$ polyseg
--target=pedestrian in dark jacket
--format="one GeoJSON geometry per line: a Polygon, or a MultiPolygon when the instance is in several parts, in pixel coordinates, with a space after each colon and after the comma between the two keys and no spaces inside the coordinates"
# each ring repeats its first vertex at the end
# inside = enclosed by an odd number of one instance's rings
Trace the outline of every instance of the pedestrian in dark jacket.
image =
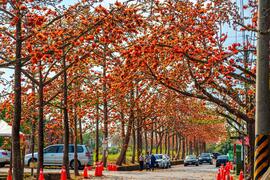
{"type": "Polygon", "coordinates": [[[151,170],[154,171],[156,160],[155,156],[151,154],[151,170]]]}
{"type": "Polygon", "coordinates": [[[150,170],[151,164],[151,156],[147,151],[146,157],[145,155],[145,159],[146,171],[150,170]]]}
{"type": "Polygon", "coordinates": [[[140,171],[142,171],[144,168],[144,158],[142,153],[139,158],[140,171]]]}

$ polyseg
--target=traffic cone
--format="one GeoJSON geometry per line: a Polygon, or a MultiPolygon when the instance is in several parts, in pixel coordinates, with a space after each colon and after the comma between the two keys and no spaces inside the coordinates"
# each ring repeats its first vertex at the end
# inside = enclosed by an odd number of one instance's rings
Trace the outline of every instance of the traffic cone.
{"type": "Polygon", "coordinates": [[[86,178],[88,178],[88,170],[86,165],[85,165],[83,173],[83,177],[86,178]]]}
{"type": "Polygon", "coordinates": [[[10,170],[8,172],[7,180],[12,180],[12,174],[10,170]]]}
{"type": "Polygon", "coordinates": [[[41,167],[39,175],[39,180],[46,180],[44,178],[43,169],[41,167]]]}
{"type": "Polygon", "coordinates": [[[239,179],[240,180],[244,180],[244,177],[242,169],[240,172],[239,179]]]}
{"type": "Polygon", "coordinates": [[[216,176],[216,180],[221,180],[220,172],[218,172],[218,174],[216,176]]]}
{"type": "Polygon", "coordinates": [[[97,165],[95,169],[95,176],[102,176],[102,166],[101,165],[97,165]]]}
{"type": "Polygon", "coordinates": [[[67,180],[66,171],[65,167],[63,165],[61,172],[61,180],[67,180]]]}

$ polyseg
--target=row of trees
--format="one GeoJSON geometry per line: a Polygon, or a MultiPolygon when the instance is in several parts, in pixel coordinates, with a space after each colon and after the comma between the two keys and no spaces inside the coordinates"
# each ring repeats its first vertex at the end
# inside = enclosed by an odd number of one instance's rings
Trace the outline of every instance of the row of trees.
{"type": "MultiPolygon", "coordinates": [[[[42,1],[23,0],[25,1],[6,0],[0,2],[0,68],[14,69],[14,81],[4,80],[0,82],[7,87],[10,82],[14,87],[13,91],[3,90],[1,98],[1,110],[5,112],[5,118],[11,121],[13,129],[12,148],[13,156],[12,160],[14,178],[19,180],[22,176],[19,136],[19,130],[31,135],[31,151],[34,152],[36,140],[39,155],[37,173],[43,166],[43,151],[44,145],[57,142],[65,143],[63,165],[67,166],[67,173],[69,177],[68,143],[82,143],[82,134],[91,131],[96,131],[96,152],[99,152],[98,138],[101,130],[104,139],[110,139],[116,132],[122,135],[122,145],[117,164],[121,165],[125,160],[126,153],[131,137],[138,155],[142,152],[143,136],[146,148],[152,151],[154,146],[162,151],[162,141],[167,145],[166,152],[169,153],[170,143],[174,144],[177,156],[184,155],[187,145],[184,141],[193,143],[203,151],[206,142],[221,141],[220,133],[225,135],[224,120],[230,121],[235,129],[247,128],[253,148],[254,136],[254,99],[255,69],[254,62],[251,58],[255,48],[251,43],[224,45],[227,35],[221,33],[220,24],[231,23],[232,17],[235,24],[241,24],[246,29],[251,29],[256,26],[255,21],[247,26],[242,23],[236,6],[228,0],[190,2],[186,1],[128,1],[124,3],[117,2],[106,9],[95,1],[82,1],[67,8],[58,4],[60,0],[42,1]]],[[[247,8],[256,13],[256,4],[250,0],[247,8]]],[[[249,158],[251,163],[253,158],[253,149],[251,148],[249,158]]],[[[106,155],[101,160],[106,164],[106,155]]]]}

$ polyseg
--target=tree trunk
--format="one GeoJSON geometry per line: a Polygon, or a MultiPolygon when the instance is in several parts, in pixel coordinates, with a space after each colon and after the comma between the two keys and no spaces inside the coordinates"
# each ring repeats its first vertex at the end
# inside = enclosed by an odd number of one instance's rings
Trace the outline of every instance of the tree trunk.
{"type": "MultiPolygon", "coordinates": [[[[39,98],[39,102],[38,109],[39,107],[38,122],[38,161],[37,176],[37,180],[39,176],[40,169],[43,169],[44,155],[43,148],[44,150],[44,124],[43,109],[44,111],[43,91],[44,88],[43,83],[42,70],[40,67],[39,72],[39,88],[38,92],[39,98]]],[[[39,66],[42,67],[42,64],[40,60],[39,66]]]]}
{"type": "Polygon", "coordinates": [[[145,151],[148,152],[149,150],[148,146],[148,142],[147,131],[145,127],[144,131],[145,143],[145,151]]]}
{"type": "MultiPolygon", "coordinates": [[[[163,144],[163,139],[164,133],[161,133],[160,136],[160,143],[159,144],[160,148],[159,151],[160,149],[160,154],[164,153],[163,152],[163,146],[162,148],[163,144]]],[[[166,137],[165,136],[165,138],[166,138],[166,137]]]]}
{"type": "Polygon", "coordinates": [[[135,122],[133,122],[132,125],[132,138],[133,142],[132,151],[132,158],[131,163],[135,164],[133,163],[135,163],[136,149],[136,141],[135,126],[135,122]]]}
{"type": "Polygon", "coordinates": [[[186,155],[186,138],[183,138],[182,143],[182,149],[181,147],[182,151],[181,159],[184,159],[186,155]]]}
{"type": "Polygon", "coordinates": [[[18,12],[17,16],[19,17],[16,26],[16,57],[14,81],[14,115],[12,125],[12,154],[13,178],[14,180],[18,180],[22,179],[23,173],[22,175],[20,148],[20,137],[19,133],[20,131],[21,111],[21,66],[22,68],[21,60],[22,42],[21,37],[22,33],[21,26],[21,16],[18,12]]]}
{"type": "Polygon", "coordinates": [[[154,127],[153,120],[151,126],[151,131],[150,144],[150,152],[152,155],[153,150],[153,146],[154,136],[154,127]]]}
{"type": "MultiPolygon", "coordinates": [[[[31,123],[31,155],[32,163],[34,163],[34,159],[35,145],[35,130],[36,122],[33,122],[36,121],[36,108],[35,110],[36,105],[35,94],[36,96],[35,89],[35,85],[33,81],[32,83],[32,93],[34,98],[33,101],[33,105],[32,112],[33,120],[31,123]]],[[[34,174],[34,168],[31,168],[31,176],[35,175],[34,174]]]]}
{"type": "Polygon", "coordinates": [[[176,145],[175,140],[175,134],[173,134],[172,137],[172,154],[171,158],[174,159],[175,157],[175,143],[176,145]]]}
{"type": "Polygon", "coordinates": [[[141,124],[141,120],[138,116],[137,121],[137,130],[136,128],[137,132],[136,130],[137,134],[137,160],[139,163],[139,158],[142,152],[142,129],[141,124]]]}
{"type": "MultiPolygon", "coordinates": [[[[63,121],[64,123],[64,149],[63,162],[63,166],[65,166],[66,170],[66,174],[68,179],[70,179],[69,164],[69,127],[68,110],[68,95],[67,78],[67,74],[66,69],[65,71],[64,69],[63,76],[63,101],[64,105],[63,109],[64,117],[63,121]]],[[[65,69],[66,67],[66,61],[64,56],[63,58],[63,68],[65,69]]]]}
{"type": "Polygon", "coordinates": [[[182,147],[183,142],[181,138],[177,133],[176,135],[177,149],[176,155],[176,159],[179,160],[180,158],[180,152],[182,152],[183,154],[182,147]]]}
{"type": "MultiPolygon", "coordinates": [[[[155,130],[155,143],[156,153],[158,153],[158,144],[159,142],[158,138],[158,134],[155,130]]],[[[156,126],[155,129],[156,130],[157,130],[156,126]]]]}
{"type": "Polygon", "coordinates": [[[77,148],[78,150],[77,145],[77,138],[78,140],[77,135],[78,135],[77,130],[77,110],[75,105],[74,112],[74,172],[75,176],[79,176],[78,165],[78,153],[77,153],[78,151],[77,148]]]}
{"type": "Polygon", "coordinates": [[[98,162],[99,160],[99,106],[98,93],[98,89],[97,91],[97,96],[96,111],[96,135],[95,140],[96,138],[95,147],[95,152],[96,156],[95,158],[95,162],[98,162]]]}
{"type": "MultiPolygon", "coordinates": [[[[107,67],[106,60],[104,57],[103,66],[103,76],[104,80],[103,85],[103,101],[104,113],[103,111],[104,115],[104,139],[107,143],[108,139],[108,109],[107,92],[107,82],[106,73],[107,67]]],[[[105,167],[107,166],[107,149],[106,147],[103,151],[102,161],[105,167]]]]}
{"type": "Polygon", "coordinates": [[[171,152],[170,141],[171,137],[170,139],[170,133],[168,133],[168,141],[167,139],[168,143],[167,148],[168,148],[167,153],[170,157],[171,156],[171,152]]]}
{"type": "Polygon", "coordinates": [[[80,142],[81,146],[83,143],[83,138],[82,129],[82,125],[81,118],[77,119],[79,120],[79,128],[80,142]]]}
{"type": "Polygon", "coordinates": [[[167,154],[167,150],[169,149],[167,149],[168,141],[168,133],[166,129],[165,136],[165,140],[164,144],[165,154],[167,154]]]}
{"type": "Polygon", "coordinates": [[[125,140],[122,146],[121,151],[116,163],[117,165],[121,166],[123,162],[126,155],[126,153],[128,146],[130,138],[132,128],[132,124],[134,121],[134,91],[132,88],[130,95],[131,93],[130,98],[130,102],[131,100],[130,107],[130,116],[128,122],[128,126],[125,138],[125,140]]]}
{"type": "MultiPolygon", "coordinates": [[[[122,140],[122,144],[126,143],[125,142],[125,124],[124,113],[122,111],[122,109],[120,114],[121,116],[121,130],[122,140]]],[[[124,157],[123,163],[126,164],[126,154],[124,157]]]]}

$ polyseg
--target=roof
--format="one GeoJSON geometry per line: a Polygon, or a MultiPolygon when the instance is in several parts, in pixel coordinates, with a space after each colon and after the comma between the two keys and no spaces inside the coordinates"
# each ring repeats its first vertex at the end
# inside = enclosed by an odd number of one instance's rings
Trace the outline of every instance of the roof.
{"type": "MultiPolygon", "coordinates": [[[[6,122],[4,120],[0,120],[0,136],[5,137],[11,137],[12,135],[12,126],[11,126],[6,122]]],[[[20,132],[20,134],[24,134],[22,133],[20,132]]]]}

